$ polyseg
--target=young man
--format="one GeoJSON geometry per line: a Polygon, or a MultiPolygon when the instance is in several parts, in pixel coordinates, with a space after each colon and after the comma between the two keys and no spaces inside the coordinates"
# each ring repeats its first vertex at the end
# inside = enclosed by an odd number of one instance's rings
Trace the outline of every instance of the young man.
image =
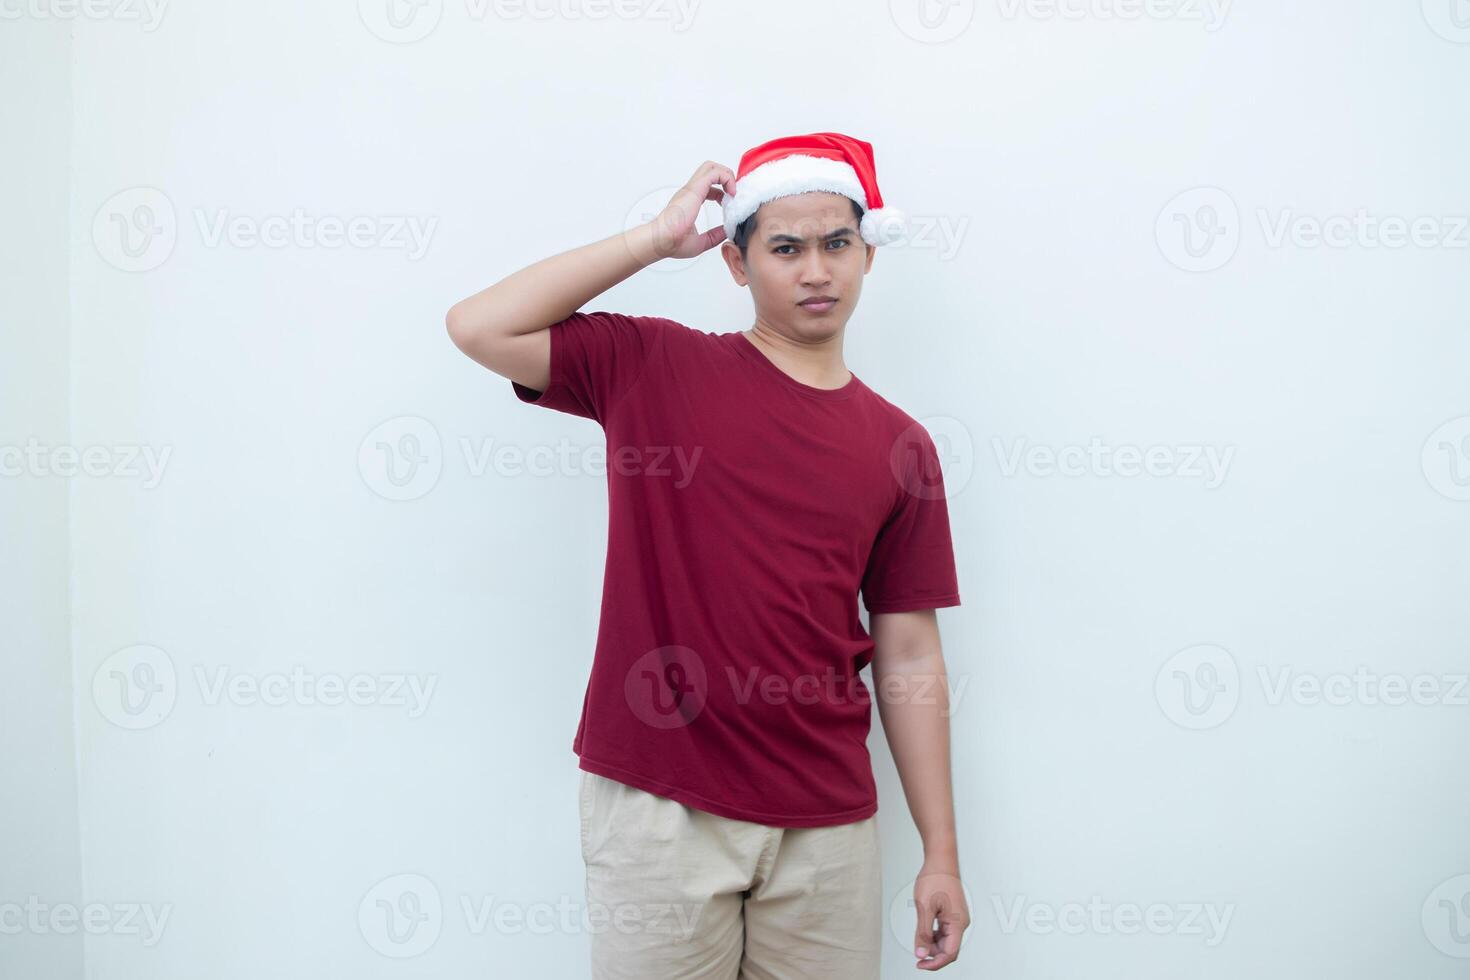
{"type": "Polygon", "coordinates": [[[843,336],[878,246],[901,234],[901,215],[881,204],[870,145],[836,132],[770,140],[743,155],[738,173],[706,161],[651,223],[531,265],[451,308],[446,325],[460,350],[505,378],[522,401],[596,420],[607,434],[609,525],[600,629],[574,750],[579,755],[582,851],[592,912],[594,977],[877,978],[886,899],[881,888],[874,780],[866,744],[872,705],[858,671],[871,661],[880,716],[925,853],[913,890],[916,967],[937,970],[954,960],[970,916],[961,890],[950,780],[947,681],[934,609],[960,604],[938,453],[925,430],[844,367],[843,336]],[[718,244],[736,283],[750,288],[756,319],[750,330],[710,334],[662,317],[576,311],[595,296],[663,257],[691,258],[718,244]],[[722,203],[724,226],[697,233],[694,221],[705,200],[722,203]],[[857,609],[860,592],[871,624],[865,632],[857,609]]]}

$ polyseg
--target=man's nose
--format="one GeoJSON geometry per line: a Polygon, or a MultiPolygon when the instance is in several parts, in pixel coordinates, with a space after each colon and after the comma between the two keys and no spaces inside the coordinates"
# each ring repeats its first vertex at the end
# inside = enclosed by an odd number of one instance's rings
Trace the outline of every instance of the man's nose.
{"type": "Polygon", "coordinates": [[[814,252],[803,266],[803,282],[812,285],[821,285],[830,281],[830,274],[825,256],[814,252]]]}

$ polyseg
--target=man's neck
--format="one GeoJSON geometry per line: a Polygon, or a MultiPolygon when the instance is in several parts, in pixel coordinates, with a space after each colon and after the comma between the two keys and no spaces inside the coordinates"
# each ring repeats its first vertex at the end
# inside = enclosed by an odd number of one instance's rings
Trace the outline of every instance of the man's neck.
{"type": "Polygon", "coordinates": [[[840,330],[825,341],[809,344],[795,341],[777,332],[757,319],[752,328],[742,333],[781,370],[799,382],[813,387],[831,389],[843,387],[852,378],[844,363],[842,342],[845,331],[840,330]]]}

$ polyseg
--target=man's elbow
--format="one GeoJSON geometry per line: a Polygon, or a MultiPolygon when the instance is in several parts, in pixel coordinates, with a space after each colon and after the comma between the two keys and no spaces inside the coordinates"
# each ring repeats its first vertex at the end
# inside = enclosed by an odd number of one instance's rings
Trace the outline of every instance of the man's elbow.
{"type": "Polygon", "coordinates": [[[467,348],[471,343],[472,338],[471,331],[461,304],[457,303],[450,307],[446,314],[445,321],[446,328],[450,338],[457,348],[467,352],[467,348]]]}

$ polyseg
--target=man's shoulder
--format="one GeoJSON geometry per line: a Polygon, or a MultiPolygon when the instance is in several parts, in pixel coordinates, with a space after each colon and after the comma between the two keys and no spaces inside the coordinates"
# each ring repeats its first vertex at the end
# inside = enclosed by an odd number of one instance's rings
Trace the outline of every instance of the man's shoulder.
{"type": "Polygon", "coordinates": [[[883,429],[893,437],[921,425],[914,417],[864,382],[864,387],[867,392],[875,414],[880,421],[883,429]]]}

